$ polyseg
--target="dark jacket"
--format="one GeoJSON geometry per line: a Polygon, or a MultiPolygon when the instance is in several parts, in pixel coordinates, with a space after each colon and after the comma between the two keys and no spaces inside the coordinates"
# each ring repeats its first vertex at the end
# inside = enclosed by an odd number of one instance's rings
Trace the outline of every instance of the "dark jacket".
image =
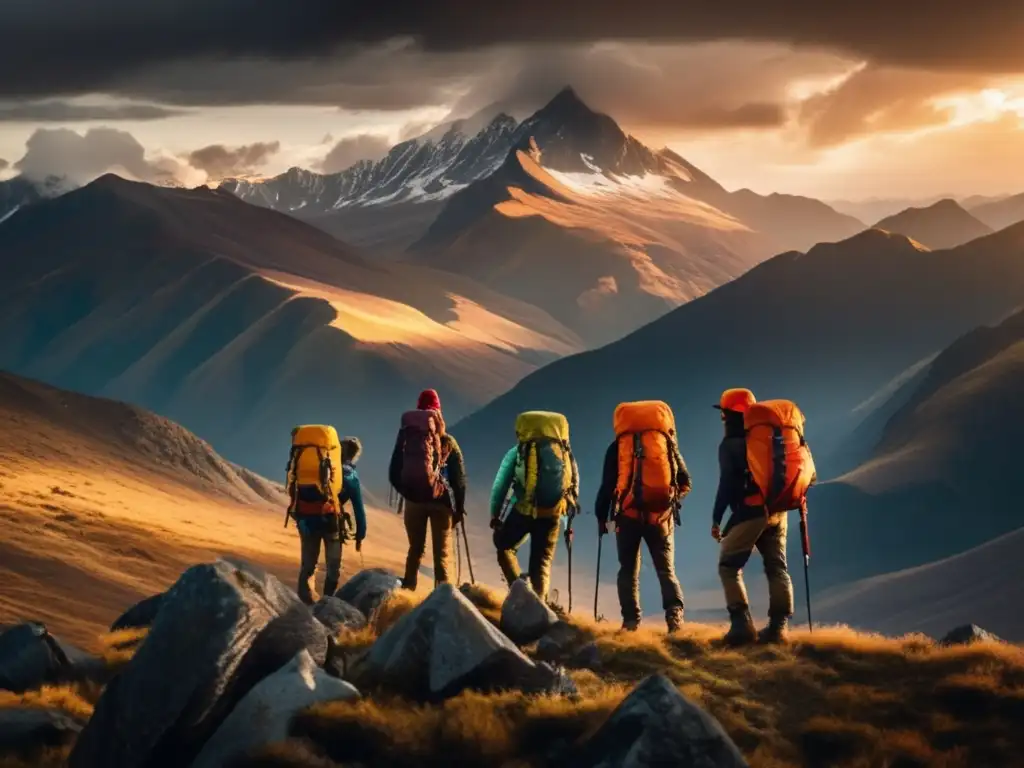
{"type": "MultiPolygon", "coordinates": [[[[342,491],[338,498],[339,503],[343,508],[346,503],[351,503],[353,515],[356,527],[355,538],[360,541],[365,538],[367,530],[367,521],[358,472],[353,464],[346,462],[343,466],[343,484],[342,491]]],[[[301,532],[313,535],[331,533],[338,534],[339,515],[308,515],[296,517],[296,522],[301,532]]]]}
{"type": "Polygon", "coordinates": [[[719,455],[720,477],[713,510],[713,524],[720,527],[726,508],[731,510],[729,526],[765,515],[763,508],[744,504],[744,498],[749,495],[748,465],[746,455],[746,442],[742,415],[726,412],[725,435],[719,447],[719,455]]]}
{"type": "MultiPolygon", "coordinates": [[[[618,440],[611,443],[606,451],[604,460],[601,484],[598,491],[595,503],[595,513],[601,523],[606,523],[614,511],[612,508],[615,502],[615,493],[618,482],[618,440]]],[[[676,485],[683,497],[689,493],[692,488],[692,482],[684,460],[679,455],[679,466],[676,479],[676,485]]]]}
{"type": "MultiPolygon", "coordinates": [[[[442,438],[443,448],[449,452],[442,473],[452,491],[455,505],[454,511],[460,515],[465,513],[465,501],[467,486],[465,464],[461,450],[455,438],[447,433],[442,438]]],[[[389,481],[392,487],[399,488],[401,484],[402,445],[400,440],[396,440],[389,466],[389,481]]],[[[446,505],[451,506],[451,500],[446,496],[443,500],[446,505]]]]}

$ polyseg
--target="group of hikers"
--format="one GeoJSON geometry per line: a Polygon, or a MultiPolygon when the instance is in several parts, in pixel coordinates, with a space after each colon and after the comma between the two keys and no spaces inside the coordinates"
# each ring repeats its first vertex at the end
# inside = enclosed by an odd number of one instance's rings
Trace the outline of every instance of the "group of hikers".
{"type": "MultiPolygon", "coordinates": [[[[713,510],[711,534],[720,547],[719,570],[731,623],[724,639],[729,645],[784,642],[794,609],[793,589],[787,563],[788,511],[799,509],[806,524],[806,493],[817,477],[804,434],[804,415],[788,400],[757,401],[749,389],[728,389],[717,402],[725,433],[719,448],[720,477],[713,510]],[[760,552],[769,584],[768,624],[758,633],[751,614],[742,571],[755,548],[760,552]]],[[[641,544],[645,542],[658,578],[669,633],[678,631],[683,624],[684,600],[674,563],[674,528],[679,525],[681,504],[693,485],[679,448],[673,411],[662,401],[622,402],[613,413],[614,438],[606,450],[595,505],[600,547],[603,537],[614,529],[619,565],[617,588],[624,631],[637,631],[641,620],[639,593],[641,544]]],[[[564,415],[542,411],[520,413],[515,424],[516,442],[502,458],[490,493],[490,524],[499,567],[509,585],[522,578],[542,600],[547,600],[552,565],[563,523],[570,555],[570,593],[572,522],[579,509],[579,470],[570,445],[568,423],[564,415]],[[516,553],[528,538],[531,542],[527,573],[522,575],[516,553]]],[[[465,531],[467,479],[463,455],[455,438],[447,432],[436,390],[422,391],[414,410],[403,413],[389,467],[389,484],[396,491],[409,542],[402,588],[415,591],[430,529],[435,584],[452,581],[452,539],[465,531]]],[[[302,544],[298,594],[308,604],[316,601],[314,577],[322,548],[326,563],[325,594],[334,594],[340,577],[342,544],[354,535],[356,552],[361,550],[368,526],[356,464],[362,449],[357,437],[339,438],[333,426],[296,426],[286,475],[290,504],[286,518],[295,517],[302,544]]]]}

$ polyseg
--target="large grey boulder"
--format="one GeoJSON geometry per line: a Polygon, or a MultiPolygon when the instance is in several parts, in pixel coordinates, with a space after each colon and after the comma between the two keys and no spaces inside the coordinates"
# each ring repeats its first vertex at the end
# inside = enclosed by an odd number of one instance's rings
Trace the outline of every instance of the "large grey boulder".
{"type": "Polygon", "coordinates": [[[353,671],[354,682],[362,689],[379,687],[420,700],[437,700],[453,696],[469,688],[480,690],[518,689],[534,692],[558,690],[566,683],[559,671],[535,665],[503,634],[489,622],[469,600],[450,584],[441,584],[415,609],[403,617],[375,642],[367,655],[353,671]]]}
{"type": "Polygon", "coordinates": [[[223,559],[188,569],[168,592],[147,636],[127,666],[107,686],[71,754],[69,768],[158,768],[188,765],[235,706],[256,684],[291,661],[300,651],[307,650],[318,665],[325,661],[328,641],[326,630],[294,593],[273,576],[250,564],[223,559]]]}
{"type": "Polygon", "coordinates": [[[343,629],[356,630],[364,628],[367,623],[367,618],[359,609],[336,597],[324,597],[313,606],[313,614],[327,629],[331,637],[336,637],[343,629]]]}
{"type": "Polygon", "coordinates": [[[400,588],[401,580],[393,573],[385,569],[374,568],[364,570],[355,575],[337,590],[334,596],[357,608],[366,618],[372,618],[373,614],[387,598],[400,588]]]}
{"type": "Polygon", "coordinates": [[[5,629],[0,636],[0,689],[19,693],[40,688],[44,685],[80,680],[99,670],[101,665],[98,659],[51,635],[43,624],[28,622],[5,629]]]}
{"type": "Polygon", "coordinates": [[[558,617],[533,590],[525,580],[517,579],[513,583],[501,609],[500,628],[512,641],[520,645],[524,645],[537,641],[552,627],[558,622],[558,617]]]}
{"type": "Polygon", "coordinates": [[[237,705],[205,746],[190,768],[220,768],[235,758],[261,746],[286,740],[292,718],[298,713],[319,702],[357,699],[360,693],[352,685],[330,676],[319,667],[307,651],[302,651],[288,664],[256,685],[237,705]]]}
{"type": "Polygon", "coordinates": [[[677,766],[681,768],[747,768],[747,763],[735,745],[716,720],[704,710],[683,696],[667,678],[659,674],[646,679],[631,692],[594,736],[568,758],[566,768],[649,768],[653,766],[677,766]]]}
{"type": "Polygon", "coordinates": [[[0,755],[7,755],[15,752],[32,751],[47,747],[57,747],[70,743],[81,730],[82,726],[66,714],[52,710],[25,708],[1,708],[0,713],[0,755]]]}
{"type": "Polygon", "coordinates": [[[563,662],[571,657],[575,649],[585,641],[585,637],[581,631],[569,623],[560,620],[550,627],[538,641],[535,653],[535,657],[542,660],[552,662],[563,662]]]}
{"type": "Polygon", "coordinates": [[[160,593],[144,599],[127,610],[111,626],[109,631],[113,632],[128,629],[145,628],[151,626],[163,602],[166,593],[160,593]]]}
{"type": "Polygon", "coordinates": [[[940,645],[946,646],[961,645],[969,645],[978,642],[1001,642],[1001,639],[988,631],[974,624],[969,624],[958,627],[952,630],[940,640],[940,645]]]}

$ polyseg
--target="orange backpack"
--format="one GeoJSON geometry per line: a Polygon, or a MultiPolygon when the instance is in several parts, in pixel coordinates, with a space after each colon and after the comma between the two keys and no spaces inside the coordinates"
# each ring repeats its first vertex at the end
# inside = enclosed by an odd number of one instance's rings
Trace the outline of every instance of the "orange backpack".
{"type": "Polygon", "coordinates": [[[763,506],[769,514],[801,508],[810,487],[816,480],[814,460],[804,437],[805,417],[795,403],[785,400],[770,400],[751,405],[744,415],[748,469],[755,493],[744,500],[751,506],[763,506]]]}
{"type": "Polygon", "coordinates": [[[674,417],[669,405],[659,401],[621,403],[615,410],[613,421],[618,450],[618,480],[616,490],[617,507],[624,516],[658,524],[664,522],[676,509],[680,497],[676,482],[681,462],[677,447],[674,417]]]}

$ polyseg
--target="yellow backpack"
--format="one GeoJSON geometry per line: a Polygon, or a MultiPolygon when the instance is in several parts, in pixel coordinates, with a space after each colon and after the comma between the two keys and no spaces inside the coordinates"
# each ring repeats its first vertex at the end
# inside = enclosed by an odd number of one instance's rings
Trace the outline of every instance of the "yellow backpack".
{"type": "Polygon", "coordinates": [[[289,514],[297,516],[310,515],[340,514],[339,496],[341,495],[343,478],[340,440],[334,427],[323,425],[303,425],[292,429],[292,445],[287,470],[286,486],[290,499],[289,514]]]}
{"type": "Polygon", "coordinates": [[[577,505],[579,485],[576,465],[569,442],[569,426],[565,415],[541,411],[528,411],[520,414],[515,422],[519,448],[514,478],[515,492],[518,501],[517,508],[520,513],[532,517],[551,517],[564,513],[567,507],[577,505]]]}

